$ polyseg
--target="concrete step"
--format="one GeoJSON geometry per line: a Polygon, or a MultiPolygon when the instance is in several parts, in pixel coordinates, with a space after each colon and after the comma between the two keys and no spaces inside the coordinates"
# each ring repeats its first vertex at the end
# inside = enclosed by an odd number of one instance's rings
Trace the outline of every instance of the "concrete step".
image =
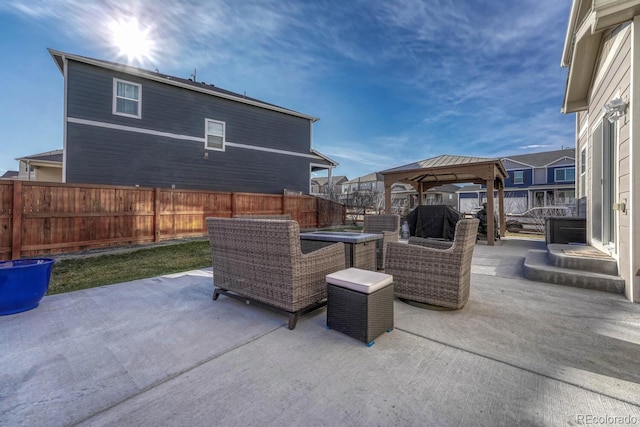
{"type": "Polygon", "coordinates": [[[586,246],[563,244],[549,244],[547,246],[551,263],[558,267],[567,268],[605,274],[614,276],[618,275],[617,263],[615,259],[605,254],[590,246],[586,246]]]}
{"type": "Polygon", "coordinates": [[[559,267],[555,265],[550,261],[549,252],[545,250],[529,250],[525,258],[524,267],[524,274],[527,279],[531,280],[576,287],[601,291],[620,294],[624,294],[625,283],[623,279],[616,275],[611,275],[570,268],[559,267]]]}

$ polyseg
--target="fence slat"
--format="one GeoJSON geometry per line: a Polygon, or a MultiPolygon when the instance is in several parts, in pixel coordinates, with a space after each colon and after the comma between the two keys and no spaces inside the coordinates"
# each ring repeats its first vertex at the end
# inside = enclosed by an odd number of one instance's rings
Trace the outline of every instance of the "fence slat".
{"type": "Polygon", "coordinates": [[[13,181],[13,200],[12,205],[13,209],[12,211],[13,215],[12,220],[12,242],[11,259],[16,259],[20,258],[21,254],[22,228],[22,208],[23,204],[22,183],[19,181],[13,181]]]}

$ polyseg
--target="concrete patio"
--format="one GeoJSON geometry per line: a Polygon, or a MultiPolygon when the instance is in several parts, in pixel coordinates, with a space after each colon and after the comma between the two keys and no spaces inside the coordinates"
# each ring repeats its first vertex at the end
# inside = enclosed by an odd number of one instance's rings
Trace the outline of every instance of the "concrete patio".
{"type": "Polygon", "coordinates": [[[325,327],[326,309],[320,309],[301,318],[295,330],[287,330],[287,317],[222,296],[213,302],[211,272],[206,270],[142,280],[46,297],[37,309],[0,318],[0,426],[132,425],[169,425],[173,426],[354,425],[571,425],[640,423],[640,304],[632,304],[620,295],[524,280],[522,263],[528,248],[545,248],[542,241],[503,239],[495,247],[477,244],[473,260],[471,298],[461,311],[429,311],[395,300],[395,330],[378,338],[373,348],[325,327]]]}

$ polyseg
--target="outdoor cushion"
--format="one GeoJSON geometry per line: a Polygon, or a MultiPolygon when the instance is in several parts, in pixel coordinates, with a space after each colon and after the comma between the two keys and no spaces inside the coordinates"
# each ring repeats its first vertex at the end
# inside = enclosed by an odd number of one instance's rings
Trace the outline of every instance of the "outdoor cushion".
{"type": "Polygon", "coordinates": [[[327,283],[356,291],[362,293],[369,294],[393,282],[393,276],[388,274],[354,268],[349,268],[327,275],[326,278],[327,283]]]}

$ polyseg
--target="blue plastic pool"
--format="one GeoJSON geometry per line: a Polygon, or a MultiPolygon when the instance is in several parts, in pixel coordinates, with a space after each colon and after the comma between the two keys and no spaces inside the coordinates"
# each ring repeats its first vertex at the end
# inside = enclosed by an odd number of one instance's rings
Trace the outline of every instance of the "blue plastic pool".
{"type": "Polygon", "coordinates": [[[7,315],[26,311],[37,307],[47,291],[53,265],[55,261],[54,259],[44,259],[28,259],[8,261],[0,261],[0,315],[7,315]]]}

